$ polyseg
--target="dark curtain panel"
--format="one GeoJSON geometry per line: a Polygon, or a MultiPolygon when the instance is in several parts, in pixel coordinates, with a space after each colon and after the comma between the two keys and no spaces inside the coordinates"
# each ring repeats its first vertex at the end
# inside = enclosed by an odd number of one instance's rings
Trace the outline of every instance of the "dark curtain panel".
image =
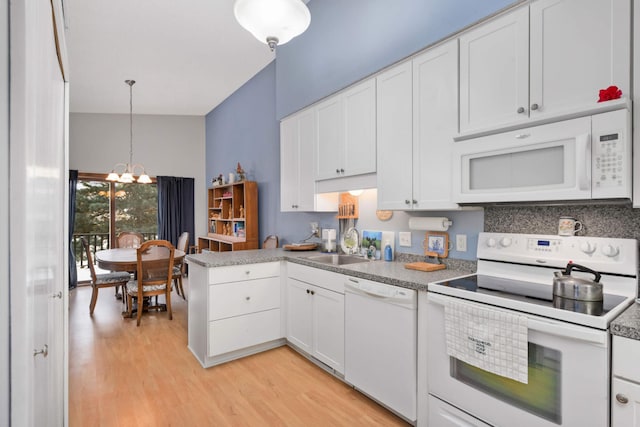
{"type": "Polygon", "coordinates": [[[177,244],[178,236],[185,231],[189,232],[189,242],[190,246],[195,240],[194,205],[194,179],[190,178],[161,176],[157,176],[158,208],[158,233],[159,239],[170,241],[174,246],[177,244]]]}
{"type": "Polygon", "coordinates": [[[74,227],[76,210],[76,192],[78,177],[78,170],[69,170],[69,222],[68,226],[69,232],[69,289],[73,289],[77,287],[78,280],[77,277],[77,270],[73,242],[74,227]]]}

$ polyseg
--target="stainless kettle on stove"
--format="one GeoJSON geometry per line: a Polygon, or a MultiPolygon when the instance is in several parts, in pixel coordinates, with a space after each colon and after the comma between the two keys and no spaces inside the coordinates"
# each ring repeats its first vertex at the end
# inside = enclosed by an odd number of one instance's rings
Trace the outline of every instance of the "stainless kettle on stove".
{"type": "Polygon", "coordinates": [[[568,263],[565,270],[555,272],[553,282],[553,293],[554,297],[558,297],[581,301],[603,301],[603,286],[599,281],[601,277],[600,273],[581,265],[572,263],[568,263]],[[571,272],[575,270],[589,273],[594,275],[594,280],[572,276],[571,272]]]}

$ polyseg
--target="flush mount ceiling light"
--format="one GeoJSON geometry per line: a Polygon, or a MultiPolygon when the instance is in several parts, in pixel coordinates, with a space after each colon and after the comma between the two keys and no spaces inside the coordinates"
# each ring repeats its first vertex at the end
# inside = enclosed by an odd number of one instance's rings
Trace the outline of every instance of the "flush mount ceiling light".
{"type": "Polygon", "coordinates": [[[250,32],[260,41],[268,45],[272,52],[278,44],[284,44],[305,31],[310,23],[310,13],[303,0],[235,0],[234,13],[239,24],[250,32]]]}
{"type": "Polygon", "coordinates": [[[129,163],[117,163],[107,177],[106,180],[111,181],[116,181],[120,183],[132,183],[134,180],[134,171],[137,169],[142,170],[142,174],[138,178],[136,182],[146,184],[152,182],[150,178],[146,173],[143,165],[139,164],[133,164],[133,143],[132,110],[132,87],[136,82],[133,80],[125,80],[125,83],[129,86],[130,96],[130,111],[129,115],[130,121],[130,140],[129,163]],[[121,176],[115,171],[121,168],[123,169],[121,176]]]}

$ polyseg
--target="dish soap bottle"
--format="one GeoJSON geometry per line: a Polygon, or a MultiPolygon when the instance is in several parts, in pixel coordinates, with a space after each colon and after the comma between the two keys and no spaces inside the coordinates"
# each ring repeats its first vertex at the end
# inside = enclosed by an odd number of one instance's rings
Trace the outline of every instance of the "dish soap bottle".
{"type": "Polygon", "coordinates": [[[384,254],[384,260],[387,261],[393,261],[393,255],[391,246],[389,240],[385,241],[384,254]]]}

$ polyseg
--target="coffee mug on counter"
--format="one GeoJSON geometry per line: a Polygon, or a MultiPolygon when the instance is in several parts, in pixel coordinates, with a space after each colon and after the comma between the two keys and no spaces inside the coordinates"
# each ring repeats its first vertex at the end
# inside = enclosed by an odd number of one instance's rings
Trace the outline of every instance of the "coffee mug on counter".
{"type": "Polygon", "coordinates": [[[572,217],[566,217],[562,216],[564,217],[560,217],[558,227],[558,235],[563,236],[572,236],[583,229],[583,226],[581,222],[572,217]]]}

